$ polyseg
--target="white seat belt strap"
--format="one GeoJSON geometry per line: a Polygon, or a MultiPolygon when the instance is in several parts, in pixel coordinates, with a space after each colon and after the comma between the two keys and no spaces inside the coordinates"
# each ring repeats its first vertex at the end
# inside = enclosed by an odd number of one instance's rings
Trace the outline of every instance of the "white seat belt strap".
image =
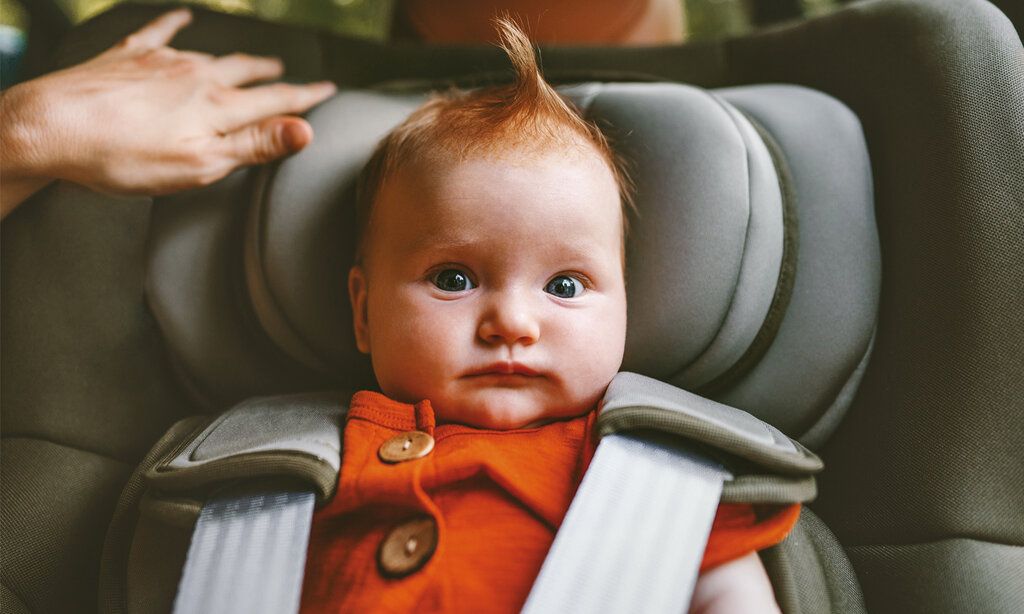
{"type": "Polygon", "coordinates": [[[532,614],[555,612],[594,613],[634,612],[679,614],[687,611],[724,482],[731,477],[724,468],[671,443],[657,443],[628,435],[616,434],[603,437],[550,550],[522,612],[532,614]]]}
{"type": "Polygon", "coordinates": [[[315,501],[314,492],[280,491],[220,497],[209,500],[203,507],[193,534],[174,608],[174,614],[222,613],[269,614],[289,614],[299,609],[307,546],[315,501]]]}

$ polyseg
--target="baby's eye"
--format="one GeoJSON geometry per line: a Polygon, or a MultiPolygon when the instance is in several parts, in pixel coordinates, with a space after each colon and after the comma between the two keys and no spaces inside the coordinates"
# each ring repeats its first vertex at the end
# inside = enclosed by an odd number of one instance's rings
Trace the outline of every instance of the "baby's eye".
{"type": "Polygon", "coordinates": [[[584,292],[584,284],[578,279],[572,276],[566,275],[559,275],[548,282],[545,291],[560,298],[573,298],[584,292]]]}
{"type": "Polygon", "coordinates": [[[466,273],[457,269],[444,269],[433,276],[432,281],[437,288],[447,292],[459,292],[474,288],[475,286],[466,273]]]}

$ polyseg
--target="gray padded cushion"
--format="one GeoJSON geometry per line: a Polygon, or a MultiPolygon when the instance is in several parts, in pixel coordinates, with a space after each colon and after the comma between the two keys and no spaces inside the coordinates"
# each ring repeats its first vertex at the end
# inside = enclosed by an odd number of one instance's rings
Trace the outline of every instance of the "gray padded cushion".
{"type": "Polygon", "coordinates": [[[158,460],[145,474],[150,485],[158,491],[177,497],[183,495],[190,497],[241,479],[282,479],[309,485],[314,488],[321,500],[329,499],[333,494],[341,464],[341,429],[343,410],[351,392],[316,392],[248,399],[220,415],[199,431],[193,431],[174,447],[173,452],[158,460]]]}
{"type": "Polygon", "coordinates": [[[803,507],[797,523],[783,542],[759,553],[771,578],[777,601],[785,614],[816,614],[824,612],[833,612],[843,614],[863,614],[867,611],[855,571],[841,544],[824,523],[809,508],[803,507]]]}
{"type": "Polygon", "coordinates": [[[5,437],[0,448],[2,459],[0,466],[0,535],[3,563],[0,579],[5,588],[0,605],[1,612],[86,612],[95,602],[98,568],[97,561],[106,528],[121,489],[131,470],[130,465],[95,453],[31,437],[5,437]]]}
{"type": "Polygon", "coordinates": [[[329,372],[348,367],[357,360],[347,295],[347,277],[354,240],[351,232],[352,190],[355,179],[381,138],[423,102],[424,96],[390,96],[360,91],[343,93],[314,110],[308,118],[317,133],[314,143],[267,175],[262,191],[258,192],[248,222],[246,252],[246,279],[258,316],[265,329],[284,350],[305,365],[329,372]]]}
{"type": "Polygon", "coordinates": [[[881,278],[880,250],[874,212],[871,170],[862,129],[856,117],[844,106],[824,94],[803,88],[799,97],[791,94],[792,87],[776,85],[723,89],[722,96],[752,117],[773,136],[787,159],[792,178],[799,230],[797,269],[793,291],[778,333],[763,358],[736,386],[715,398],[720,402],[742,408],[753,407],[760,418],[798,437],[821,420],[835,423],[848,406],[853,394],[841,395],[849,380],[864,374],[858,367],[868,352],[877,316],[881,278]]]}
{"type": "Polygon", "coordinates": [[[848,551],[866,595],[869,611],[875,614],[899,614],[915,612],[976,612],[988,614],[1019,614],[1024,606],[1024,546],[993,542],[963,537],[954,537],[922,543],[852,546],[848,551]]]}
{"type": "Polygon", "coordinates": [[[723,405],[652,378],[629,372],[620,372],[612,381],[602,401],[598,427],[602,434],[621,431],[607,427],[616,420],[613,416],[639,409],[652,418],[642,424],[645,429],[664,425],[658,430],[678,434],[697,432],[702,434],[701,443],[735,454],[754,462],[761,462],[780,472],[818,472],[823,467],[820,459],[805,450],[774,427],[738,409],[723,405]],[[689,427],[684,431],[673,428],[685,426],[689,427]]]}
{"type": "Polygon", "coordinates": [[[171,469],[185,469],[233,456],[272,451],[309,455],[330,464],[336,473],[340,468],[340,428],[342,399],[345,395],[312,393],[307,395],[286,395],[275,397],[250,399],[226,412],[207,428],[166,465],[171,469]]]}
{"type": "MultiPolygon", "coordinates": [[[[818,422],[825,410],[842,412],[850,398],[834,403],[868,350],[877,302],[879,258],[872,211],[870,175],[860,126],[846,107],[821,94],[794,86],[746,87],[716,93],[679,84],[584,84],[563,89],[607,134],[633,167],[639,218],[633,221],[628,254],[629,327],[624,367],[738,406],[796,436],[818,422]]],[[[345,282],[352,251],[352,198],[355,179],[378,140],[422,102],[426,96],[352,90],[340,94],[309,114],[317,136],[307,149],[262,173],[247,212],[223,212],[219,234],[193,228],[206,214],[183,207],[164,209],[153,227],[149,295],[152,307],[183,370],[210,396],[233,401],[246,395],[228,355],[237,351],[239,366],[254,362],[251,345],[226,338],[225,331],[239,328],[226,314],[249,312],[259,332],[290,365],[326,386],[367,386],[372,380],[353,381],[351,373],[366,374],[366,360],[354,350],[345,282]],[[241,258],[244,264],[242,299],[209,280],[225,271],[224,259],[241,258]],[[195,276],[204,274],[206,291],[180,292],[195,276]],[[244,214],[241,247],[228,240],[244,214]],[[182,235],[194,237],[186,248],[180,245],[182,235]],[[189,267],[181,260],[185,254],[196,263],[189,267]]],[[[249,395],[302,390],[299,382],[278,388],[251,390],[249,395]]]]}
{"type": "Polygon", "coordinates": [[[768,150],[747,120],[728,104],[705,90],[674,84],[615,84],[602,87],[588,98],[587,116],[606,128],[613,143],[635,169],[636,201],[640,214],[634,222],[627,261],[630,304],[626,367],[689,388],[700,387],[732,366],[749,347],[765,319],[774,294],[782,260],[783,218],[781,188],[768,150]]]}

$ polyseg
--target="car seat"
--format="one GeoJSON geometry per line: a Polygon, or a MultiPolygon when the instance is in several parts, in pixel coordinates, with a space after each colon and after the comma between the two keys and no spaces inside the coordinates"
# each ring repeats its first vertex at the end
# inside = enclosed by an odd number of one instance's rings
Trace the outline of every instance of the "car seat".
{"type": "MultiPolygon", "coordinates": [[[[812,511],[787,542],[767,558],[785,611],[840,611],[847,595],[863,592],[869,611],[1017,611],[1024,599],[1021,580],[1024,461],[1020,450],[1022,366],[1022,302],[1024,102],[1020,43],[1006,19],[985,3],[892,1],[863,3],[811,22],[720,43],[649,49],[555,49],[544,51],[546,74],[557,81],[652,77],[710,87],[765,82],[796,83],[826,92],[849,106],[861,121],[870,155],[882,258],[881,292],[873,353],[861,364],[867,345],[846,349],[847,379],[861,379],[859,388],[792,374],[780,382],[797,405],[813,408],[813,418],[780,408],[771,421],[820,452],[827,464],[812,511]],[[849,411],[821,413],[836,398],[849,411]],[[842,573],[848,555],[857,580],[842,573]]],[[[248,310],[244,351],[225,358],[203,351],[211,371],[189,373],[180,348],[168,352],[167,313],[155,320],[144,304],[147,239],[178,236],[184,244],[213,232],[226,270],[212,271],[208,294],[234,301],[249,288],[241,276],[244,222],[251,204],[238,196],[282,189],[266,171],[240,172],[206,191],[169,199],[110,199],[67,185],[54,185],[10,217],[3,229],[3,544],[3,611],[90,611],[94,609],[100,547],[120,490],[142,455],[175,419],[255,394],[366,382],[364,372],[343,383],[317,374],[288,328],[268,326],[267,310],[248,310]],[[209,224],[168,229],[177,219],[209,216],[209,224]]],[[[342,84],[367,85],[382,81],[458,78],[501,70],[502,58],[495,50],[388,47],[348,41],[204,13],[178,43],[217,53],[239,50],[282,55],[297,80],[329,76],[342,84]]],[[[67,62],[90,56],[153,15],[150,8],[124,6],[74,31],[61,53],[67,62]]],[[[299,340],[344,340],[341,332],[299,334],[299,340]]],[[[829,176],[808,178],[829,201],[829,176]]],[[[848,235],[837,232],[822,243],[841,246],[848,235]]],[[[750,412],[774,412],[748,398],[750,412]]],[[[309,284],[309,279],[282,279],[286,286],[309,284]]],[[[757,118],[755,97],[746,112],[757,118]]],[[[793,110],[790,121],[810,119],[793,110]]],[[[195,291],[180,285],[179,297],[195,291]]],[[[832,334],[825,323],[815,333],[832,334]]]]}
{"type": "MultiPolygon", "coordinates": [[[[562,89],[590,119],[604,126],[616,149],[632,164],[639,215],[632,223],[627,269],[631,320],[624,366],[700,392],[792,431],[823,439],[850,403],[843,389],[855,389],[870,347],[877,305],[878,255],[868,163],[860,127],[848,109],[827,96],[796,86],[760,86],[709,91],[672,83],[584,83],[562,89]]],[[[219,410],[254,395],[335,387],[373,387],[372,379],[354,379],[365,372],[365,357],[356,352],[350,331],[351,315],[343,283],[353,250],[353,191],[358,173],[381,138],[427,99],[422,87],[407,82],[398,88],[344,91],[309,114],[317,142],[282,164],[262,169],[250,186],[225,186],[163,200],[154,208],[148,251],[147,299],[180,376],[198,404],[219,410]]],[[[285,398],[273,397],[274,412],[259,408],[259,435],[244,434],[246,419],[238,414],[204,428],[175,427],[175,439],[157,445],[175,452],[154,456],[142,472],[151,492],[134,486],[115,517],[104,559],[104,587],[103,602],[126,603],[125,612],[145,601],[168,602],[182,568],[183,538],[173,546],[167,530],[199,507],[214,486],[257,475],[262,479],[287,477],[297,458],[329,456],[324,450],[268,447],[265,421],[274,419],[282,439],[295,440],[285,398]],[[225,446],[221,431],[240,441],[260,438],[258,447],[225,446]],[[288,458],[274,464],[263,455],[288,458]]],[[[794,465],[784,477],[748,460],[726,484],[725,498],[754,503],[802,502],[813,496],[813,482],[805,477],[820,465],[793,445],[794,465]]],[[[658,428],[664,421],[649,407],[617,422],[610,418],[611,387],[598,425],[604,430],[658,428]]],[[[653,495],[641,495],[646,513],[654,513],[653,495]]],[[[669,504],[674,522],[681,523],[682,505],[669,504]]],[[[337,461],[323,466],[328,478],[337,478],[337,461]]],[[[323,493],[323,478],[313,476],[310,484],[323,493]]],[[[318,444],[329,436],[305,435],[303,439],[318,444]]],[[[609,534],[610,513],[605,512],[600,523],[609,534]]],[[[308,430],[314,413],[298,421],[308,430]]],[[[653,392],[651,385],[638,384],[644,396],[653,392]]],[[[600,467],[603,443],[593,464],[600,467]]]]}

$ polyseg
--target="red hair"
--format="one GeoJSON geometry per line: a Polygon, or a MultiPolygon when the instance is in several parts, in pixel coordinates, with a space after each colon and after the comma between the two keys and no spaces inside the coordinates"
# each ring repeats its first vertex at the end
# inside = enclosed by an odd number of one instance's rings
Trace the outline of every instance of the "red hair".
{"type": "Polygon", "coordinates": [[[613,152],[606,138],[595,124],[584,119],[578,110],[542,78],[531,41],[514,22],[507,18],[498,18],[495,23],[499,36],[499,45],[507,54],[515,70],[515,80],[512,84],[467,91],[454,90],[434,95],[381,141],[360,176],[356,197],[357,243],[356,262],[361,261],[373,204],[385,180],[410,161],[461,161],[475,155],[497,156],[507,151],[534,153],[573,147],[596,152],[607,164],[619,188],[623,219],[623,237],[627,227],[627,212],[632,209],[631,186],[623,163],[613,152]]]}

